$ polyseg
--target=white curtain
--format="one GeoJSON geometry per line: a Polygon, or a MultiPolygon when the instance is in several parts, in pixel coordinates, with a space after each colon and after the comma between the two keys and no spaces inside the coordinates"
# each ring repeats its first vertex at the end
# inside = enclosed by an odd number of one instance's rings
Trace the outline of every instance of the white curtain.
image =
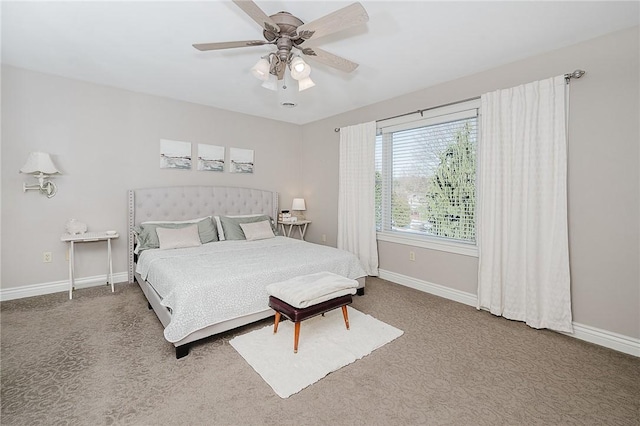
{"type": "Polygon", "coordinates": [[[375,152],[376,122],[369,122],[340,129],[339,188],[338,211],[338,231],[337,242],[338,248],[354,253],[360,260],[364,269],[368,275],[378,276],[378,256],[376,239],[375,218],[375,152]]]}
{"type": "Polygon", "coordinates": [[[482,96],[481,139],[479,143],[478,204],[477,233],[479,250],[478,307],[513,320],[525,321],[531,327],[573,332],[571,311],[567,211],[567,177],[566,86],[564,75],[504,90],[499,90],[482,96]]]}

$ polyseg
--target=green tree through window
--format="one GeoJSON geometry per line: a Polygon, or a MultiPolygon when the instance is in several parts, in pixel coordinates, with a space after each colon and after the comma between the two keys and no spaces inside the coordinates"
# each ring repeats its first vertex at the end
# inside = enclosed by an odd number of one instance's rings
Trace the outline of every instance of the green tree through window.
{"type": "Polygon", "coordinates": [[[470,241],[475,241],[475,228],[474,224],[475,210],[475,199],[476,155],[475,145],[471,141],[471,126],[467,123],[455,134],[455,142],[448,146],[440,155],[440,163],[429,183],[426,207],[426,219],[432,226],[431,230],[434,235],[445,237],[470,241]]]}
{"type": "Polygon", "coordinates": [[[375,199],[376,203],[375,215],[378,231],[440,237],[467,242],[475,242],[476,164],[476,115],[465,112],[457,114],[437,116],[443,120],[437,120],[432,124],[417,126],[409,124],[390,131],[383,129],[377,138],[376,151],[375,199]]]}

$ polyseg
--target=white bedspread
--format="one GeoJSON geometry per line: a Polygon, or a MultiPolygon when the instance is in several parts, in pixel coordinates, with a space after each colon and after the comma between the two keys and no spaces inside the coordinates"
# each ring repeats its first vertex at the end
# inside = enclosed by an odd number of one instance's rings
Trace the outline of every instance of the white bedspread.
{"type": "Polygon", "coordinates": [[[268,295],[265,289],[266,285],[299,276],[323,271],[327,271],[353,279],[365,276],[359,260],[351,253],[333,248],[284,237],[277,237],[272,239],[253,241],[225,241],[208,243],[199,247],[168,250],[145,250],[139,257],[135,271],[149,282],[163,299],[162,304],[172,310],[171,322],[164,330],[165,338],[170,342],[177,342],[193,332],[216,323],[268,309],[268,295]]]}

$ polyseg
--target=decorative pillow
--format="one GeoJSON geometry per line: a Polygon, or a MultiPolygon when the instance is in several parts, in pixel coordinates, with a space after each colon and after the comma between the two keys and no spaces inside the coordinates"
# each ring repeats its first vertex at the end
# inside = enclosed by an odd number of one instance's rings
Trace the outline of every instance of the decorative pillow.
{"type": "MultiPolygon", "coordinates": [[[[136,248],[138,252],[146,249],[159,248],[159,242],[156,230],[158,227],[173,229],[178,229],[193,225],[193,222],[144,222],[133,230],[137,234],[138,244],[136,248]]],[[[217,229],[210,217],[206,217],[196,223],[201,243],[206,243],[214,241],[218,241],[217,229]]]]}
{"type": "Polygon", "coordinates": [[[270,222],[270,218],[265,215],[261,215],[257,216],[246,216],[238,217],[220,216],[220,220],[223,230],[225,240],[242,240],[246,239],[240,224],[245,223],[252,223],[266,221],[270,222]]]}
{"type": "Polygon", "coordinates": [[[265,220],[260,222],[250,223],[241,223],[240,226],[245,236],[246,240],[250,241],[271,238],[276,238],[269,223],[270,222],[265,220]]]}
{"type": "MultiPolygon", "coordinates": [[[[224,241],[225,239],[224,230],[219,216],[215,215],[217,216],[213,216],[213,220],[217,228],[219,241],[224,241]]],[[[230,215],[225,217],[232,218],[246,218],[248,217],[253,218],[258,217],[262,219],[262,217],[269,217],[263,214],[248,214],[246,215],[230,215]]],[[[276,235],[278,235],[276,226],[271,219],[272,229],[276,235]]]]}
{"type": "Polygon", "coordinates": [[[193,247],[202,246],[198,232],[198,228],[197,223],[180,228],[169,228],[157,227],[156,231],[159,242],[159,248],[163,250],[166,249],[171,249],[193,247]]]}

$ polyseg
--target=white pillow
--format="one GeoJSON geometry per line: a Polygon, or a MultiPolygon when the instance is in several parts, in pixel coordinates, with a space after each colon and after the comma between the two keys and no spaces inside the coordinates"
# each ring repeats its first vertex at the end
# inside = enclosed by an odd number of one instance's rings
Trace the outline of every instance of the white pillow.
{"type": "Polygon", "coordinates": [[[265,221],[250,223],[243,223],[239,224],[242,230],[245,235],[246,240],[250,241],[263,239],[274,238],[275,236],[272,230],[271,226],[269,221],[265,221]]]}
{"type": "Polygon", "coordinates": [[[157,227],[156,232],[158,237],[160,249],[169,249],[193,247],[201,246],[202,244],[199,236],[197,224],[181,228],[175,229],[157,227]]]}

